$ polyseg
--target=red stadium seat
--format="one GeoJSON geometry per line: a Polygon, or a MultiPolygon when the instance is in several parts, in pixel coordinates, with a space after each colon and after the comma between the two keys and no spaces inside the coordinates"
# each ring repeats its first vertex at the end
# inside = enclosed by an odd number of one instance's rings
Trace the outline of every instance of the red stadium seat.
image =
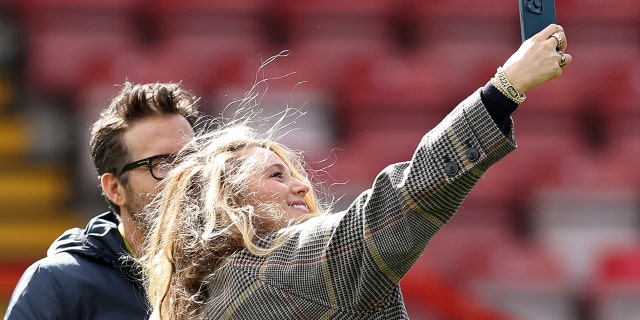
{"type": "Polygon", "coordinates": [[[172,1],[172,0],[153,1],[153,6],[148,10],[157,12],[165,33],[170,34],[174,33],[178,34],[187,33],[220,34],[228,33],[229,34],[259,34],[260,28],[260,22],[259,18],[265,5],[265,1],[253,0],[219,1],[195,0],[172,1]]]}
{"type": "Polygon", "coordinates": [[[516,42],[520,40],[519,17],[518,5],[516,1],[503,0],[488,2],[469,0],[433,0],[429,1],[409,0],[408,4],[414,10],[408,11],[409,19],[415,19],[422,43],[429,45],[450,39],[461,39],[465,42],[499,41],[516,42]]]}
{"type": "Polygon", "coordinates": [[[405,130],[427,132],[460,101],[453,97],[454,91],[451,87],[452,80],[445,66],[436,58],[427,52],[418,52],[404,55],[396,52],[387,52],[356,60],[347,67],[338,89],[341,116],[346,140],[352,135],[397,128],[405,130]]]}
{"type": "Polygon", "coordinates": [[[591,0],[566,0],[562,1],[556,1],[557,14],[559,19],[564,20],[585,20],[597,23],[604,22],[615,22],[619,23],[623,21],[638,24],[640,17],[640,2],[633,0],[611,0],[607,1],[591,0]]]}
{"type": "Polygon", "coordinates": [[[388,31],[387,19],[395,6],[394,2],[385,0],[329,0],[320,2],[311,0],[286,0],[278,2],[289,15],[292,35],[295,41],[305,38],[326,37],[344,37],[359,38],[372,37],[384,39],[388,36],[388,31]]]}
{"type": "Polygon", "coordinates": [[[469,280],[466,287],[479,301],[516,319],[575,319],[573,286],[562,265],[553,254],[544,248],[528,243],[520,243],[512,241],[501,243],[491,248],[477,250],[471,253],[463,263],[469,273],[469,280]]]}
{"type": "Polygon", "coordinates": [[[136,30],[131,16],[136,5],[134,1],[125,0],[109,1],[86,1],[64,0],[47,1],[27,0],[19,3],[23,11],[28,32],[27,71],[28,79],[40,89],[68,92],[78,89],[82,82],[87,66],[100,57],[116,56],[127,50],[135,40],[132,30],[136,30]]]}
{"type": "Polygon", "coordinates": [[[593,309],[594,320],[617,320],[637,318],[640,313],[640,268],[640,246],[636,245],[626,246],[614,247],[610,250],[602,254],[596,266],[597,270],[585,293],[587,301],[593,309]]]}

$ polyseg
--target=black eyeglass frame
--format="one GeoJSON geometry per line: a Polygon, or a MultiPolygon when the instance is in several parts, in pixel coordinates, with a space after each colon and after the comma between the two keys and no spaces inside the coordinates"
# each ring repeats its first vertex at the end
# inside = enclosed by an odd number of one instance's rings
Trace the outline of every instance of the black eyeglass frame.
{"type": "Polygon", "coordinates": [[[160,181],[165,177],[158,177],[154,174],[153,169],[153,165],[152,167],[153,160],[160,159],[174,159],[176,154],[161,154],[128,163],[123,166],[121,172],[123,173],[136,168],[146,165],[149,172],[153,178],[160,181]]]}

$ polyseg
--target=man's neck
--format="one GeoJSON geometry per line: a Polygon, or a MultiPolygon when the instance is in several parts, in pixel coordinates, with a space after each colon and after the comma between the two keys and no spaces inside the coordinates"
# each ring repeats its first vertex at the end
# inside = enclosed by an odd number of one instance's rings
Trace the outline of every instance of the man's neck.
{"type": "Polygon", "coordinates": [[[127,250],[130,254],[135,256],[135,252],[129,243],[125,235],[124,225],[123,225],[121,221],[118,225],[118,230],[122,238],[124,243],[127,250]]]}
{"type": "Polygon", "coordinates": [[[135,256],[140,252],[141,236],[140,236],[142,231],[138,229],[136,225],[126,214],[121,216],[121,220],[118,229],[122,237],[127,249],[129,253],[135,256]]]}

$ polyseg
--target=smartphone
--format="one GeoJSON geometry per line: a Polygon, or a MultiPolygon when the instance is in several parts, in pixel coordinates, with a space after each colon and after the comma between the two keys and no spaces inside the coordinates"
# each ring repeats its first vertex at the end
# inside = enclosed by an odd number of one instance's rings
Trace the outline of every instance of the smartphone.
{"type": "Polygon", "coordinates": [[[523,42],[549,25],[549,24],[556,23],[556,17],[555,4],[554,0],[519,0],[519,9],[522,40],[523,42]]]}

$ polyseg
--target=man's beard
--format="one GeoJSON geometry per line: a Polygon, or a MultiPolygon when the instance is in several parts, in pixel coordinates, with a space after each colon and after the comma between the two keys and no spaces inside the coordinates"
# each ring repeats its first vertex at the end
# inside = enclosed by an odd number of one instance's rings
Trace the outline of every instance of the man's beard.
{"type": "Polygon", "coordinates": [[[137,192],[131,189],[131,188],[128,184],[125,188],[126,196],[129,201],[125,207],[129,213],[130,217],[135,226],[140,230],[145,230],[147,225],[147,220],[144,213],[145,206],[153,199],[153,194],[149,193],[143,193],[137,192]]]}

